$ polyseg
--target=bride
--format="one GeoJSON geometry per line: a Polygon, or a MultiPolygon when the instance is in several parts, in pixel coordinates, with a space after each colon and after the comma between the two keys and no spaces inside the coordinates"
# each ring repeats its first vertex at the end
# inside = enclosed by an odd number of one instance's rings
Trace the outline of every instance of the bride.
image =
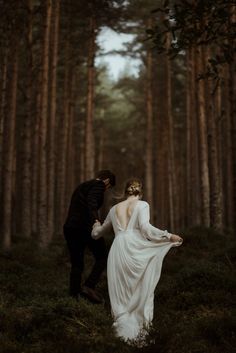
{"type": "Polygon", "coordinates": [[[181,245],[183,240],[180,236],[168,233],[152,226],[149,222],[150,217],[149,204],[139,199],[142,197],[142,183],[137,179],[133,179],[127,182],[125,189],[125,200],[117,204],[111,208],[103,224],[97,221],[93,226],[92,237],[96,240],[113,229],[115,237],[109,253],[107,269],[108,286],[112,315],[114,320],[113,327],[117,336],[126,341],[137,342],[143,341],[147,333],[153,319],[154,297],[154,291],[160,277],[163,259],[171,247],[181,245]]]}

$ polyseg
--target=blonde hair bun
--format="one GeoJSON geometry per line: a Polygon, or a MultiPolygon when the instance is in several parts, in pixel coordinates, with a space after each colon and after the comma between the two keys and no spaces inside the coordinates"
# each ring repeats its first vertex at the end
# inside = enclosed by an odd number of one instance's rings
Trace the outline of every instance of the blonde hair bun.
{"type": "Polygon", "coordinates": [[[142,184],[140,180],[136,179],[130,179],[126,184],[125,191],[125,195],[128,196],[135,195],[133,196],[142,195],[142,184]]]}

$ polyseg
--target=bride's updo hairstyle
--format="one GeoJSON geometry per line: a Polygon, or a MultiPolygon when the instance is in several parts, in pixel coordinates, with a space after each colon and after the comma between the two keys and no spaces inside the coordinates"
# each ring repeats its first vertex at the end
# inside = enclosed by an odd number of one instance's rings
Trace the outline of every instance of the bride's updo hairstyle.
{"type": "Polygon", "coordinates": [[[140,180],[135,178],[127,181],[125,188],[125,197],[128,197],[133,195],[135,196],[139,195],[141,199],[142,195],[142,184],[140,180]]]}

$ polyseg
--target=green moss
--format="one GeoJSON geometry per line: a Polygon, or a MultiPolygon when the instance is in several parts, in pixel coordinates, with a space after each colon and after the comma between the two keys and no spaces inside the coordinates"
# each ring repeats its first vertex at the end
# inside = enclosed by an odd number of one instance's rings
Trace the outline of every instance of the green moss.
{"type": "MultiPolygon", "coordinates": [[[[235,271],[235,254],[236,242],[232,236],[219,234],[210,229],[196,228],[184,233],[184,245],[180,248],[171,250],[164,261],[162,275],[156,291],[154,320],[149,339],[149,345],[139,349],[129,346],[115,337],[111,329],[112,320],[107,289],[106,275],[104,274],[98,288],[103,293],[105,300],[104,305],[93,305],[82,299],[77,303],[70,299],[67,294],[69,263],[67,251],[64,243],[60,241],[52,244],[47,251],[39,250],[34,242],[16,242],[11,253],[6,254],[0,253],[0,264],[1,268],[0,279],[0,333],[1,353],[94,353],[158,352],[164,353],[233,353],[236,342],[236,316],[233,310],[235,303],[236,280],[235,271]]],[[[86,253],[86,261],[92,266],[92,257],[86,253]]],[[[87,274],[90,268],[86,268],[87,274]]]]}

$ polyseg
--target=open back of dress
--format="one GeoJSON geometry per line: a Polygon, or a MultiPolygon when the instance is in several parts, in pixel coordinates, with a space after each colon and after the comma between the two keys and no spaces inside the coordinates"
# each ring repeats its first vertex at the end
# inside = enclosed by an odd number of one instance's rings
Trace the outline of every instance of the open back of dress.
{"type": "Polygon", "coordinates": [[[129,204],[124,204],[126,203],[122,202],[118,204],[114,207],[115,215],[117,224],[123,229],[121,230],[127,230],[134,215],[136,206],[137,206],[138,200],[136,200],[129,204]]]}

